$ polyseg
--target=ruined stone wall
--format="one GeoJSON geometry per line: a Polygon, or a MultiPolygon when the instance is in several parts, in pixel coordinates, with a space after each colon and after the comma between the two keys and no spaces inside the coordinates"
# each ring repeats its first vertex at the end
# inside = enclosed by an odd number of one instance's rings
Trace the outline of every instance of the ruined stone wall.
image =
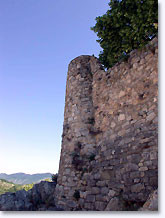
{"type": "Polygon", "coordinates": [[[158,110],[157,106],[158,94],[158,45],[157,38],[156,38],[141,51],[136,50],[131,53],[127,62],[117,64],[112,68],[106,72],[104,71],[96,58],[92,56],[81,56],[73,60],[69,65],[66,92],[66,98],[61,156],[60,162],[58,184],[56,190],[57,201],[58,205],[66,210],[113,210],[136,209],[142,205],[147,199],[149,195],[158,185],[158,160],[157,156],[158,148],[157,136],[158,132],[158,110]]]}

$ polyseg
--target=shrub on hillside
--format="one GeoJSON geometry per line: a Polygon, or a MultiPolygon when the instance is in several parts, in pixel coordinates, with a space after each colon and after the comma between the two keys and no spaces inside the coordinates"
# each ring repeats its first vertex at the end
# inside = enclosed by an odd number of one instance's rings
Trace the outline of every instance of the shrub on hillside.
{"type": "Polygon", "coordinates": [[[34,183],[30,184],[23,185],[23,189],[26,191],[27,191],[33,188],[34,184],[34,183]]]}

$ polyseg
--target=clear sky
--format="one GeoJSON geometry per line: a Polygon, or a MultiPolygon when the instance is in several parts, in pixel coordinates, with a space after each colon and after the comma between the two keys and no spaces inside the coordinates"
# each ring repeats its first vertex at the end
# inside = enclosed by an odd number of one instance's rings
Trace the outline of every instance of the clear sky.
{"type": "Polygon", "coordinates": [[[95,17],[103,14],[107,11],[109,0],[25,0],[0,0],[0,151],[0,173],[13,173],[17,172],[34,173],[50,172],[54,173],[58,171],[59,160],[60,156],[65,94],[66,79],[68,64],[74,58],[80,55],[85,54],[98,56],[101,49],[99,45],[96,41],[97,37],[95,33],[89,29],[95,24],[95,17]]]}

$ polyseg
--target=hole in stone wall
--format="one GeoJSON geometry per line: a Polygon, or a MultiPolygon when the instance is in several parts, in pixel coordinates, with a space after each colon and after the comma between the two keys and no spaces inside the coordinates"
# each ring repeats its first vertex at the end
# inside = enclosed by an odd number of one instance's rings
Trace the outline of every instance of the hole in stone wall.
{"type": "Polygon", "coordinates": [[[94,109],[96,110],[100,107],[97,106],[96,105],[94,109]]]}
{"type": "Polygon", "coordinates": [[[155,47],[149,46],[150,49],[153,55],[155,54],[155,47]]]}
{"type": "Polygon", "coordinates": [[[89,128],[89,134],[93,135],[97,135],[101,133],[102,133],[102,131],[98,129],[94,129],[96,130],[89,128]]]}
{"type": "Polygon", "coordinates": [[[101,78],[98,78],[98,82],[99,81],[103,78],[99,77],[101,78]]]}
{"type": "Polygon", "coordinates": [[[124,207],[126,211],[136,211],[143,206],[145,202],[140,202],[132,201],[124,200],[124,207]]]}
{"type": "Polygon", "coordinates": [[[75,143],[76,148],[81,149],[82,147],[81,141],[80,143],[79,141],[75,143]]]}
{"type": "Polygon", "coordinates": [[[70,155],[72,155],[72,164],[75,168],[77,170],[81,171],[82,170],[83,162],[82,158],[81,158],[79,153],[74,152],[70,155]]]}
{"type": "Polygon", "coordinates": [[[146,93],[142,93],[138,95],[139,99],[142,100],[144,99],[144,94],[146,93]]]}
{"type": "Polygon", "coordinates": [[[91,161],[95,160],[95,156],[97,156],[95,154],[91,154],[89,157],[90,162],[91,161]]]}
{"type": "Polygon", "coordinates": [[[145,144],[143,147],[143,149],[147,149],[151,147],[150,146],[149,144],[145,144]]]}
{"type": "Polygon", "coordinates": [[[78,201],[80,197],[80,192],[77,190],[76,189],[73,195],[74,198],[78,201]]]}
{"type": "Polygon", "coordinates": [[[90,124],[94,125],[95,124],[95,120],[93,116],[92,118],[88,118],[88,119],[87,123],[90,124]]]}

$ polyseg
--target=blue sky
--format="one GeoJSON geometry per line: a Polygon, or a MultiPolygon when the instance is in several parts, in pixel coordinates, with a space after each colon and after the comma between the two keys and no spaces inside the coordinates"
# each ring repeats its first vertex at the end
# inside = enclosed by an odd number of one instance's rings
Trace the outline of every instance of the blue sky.
{"type": "Polygon", "coordinates": [[[0,144],[1,148],[0,159],[0,173],[4,172],[8,173],[23,172],[27,173],[48,172],[57,173],[60,156],[64,106],[66,79],[68,65],[71,60],[79,55],[86,54],[98,56],[101,49],[99,45],[96,41],[97,37],[95,33],[89,29],[95,24],[95,17],[103,14],[107,11],[109,0],[17,0],[0,0],[0,6],[1,10],[0,15],[0,109],[0,144]]]}

